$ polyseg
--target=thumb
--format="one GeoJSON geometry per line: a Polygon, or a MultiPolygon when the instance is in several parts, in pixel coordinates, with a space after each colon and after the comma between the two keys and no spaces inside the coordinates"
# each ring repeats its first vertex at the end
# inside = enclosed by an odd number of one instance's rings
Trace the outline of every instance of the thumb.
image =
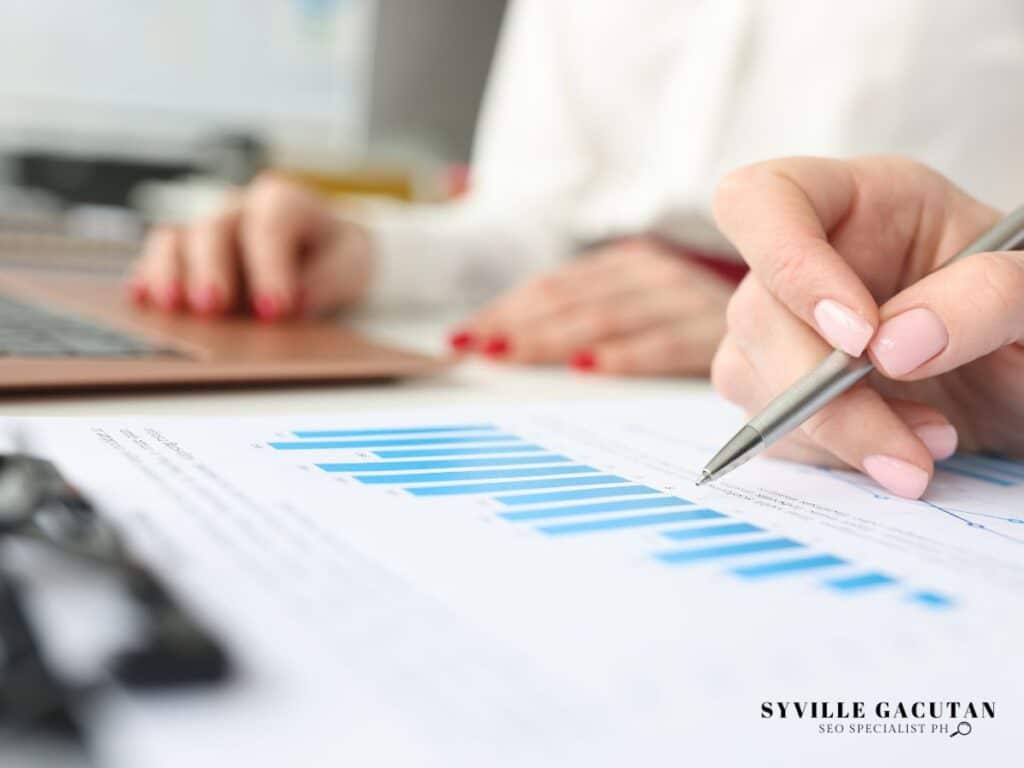
{"type": "Polygon", "coordinates": [[[956,368],[1024,338],[1024,254],[1017,252],[993,252],[973,255],[926,277],[895,296],[881,308],[882,323],[869,348],[870,357],[880,371],[890,378],[911,381],[935,376],[956,368]]]}

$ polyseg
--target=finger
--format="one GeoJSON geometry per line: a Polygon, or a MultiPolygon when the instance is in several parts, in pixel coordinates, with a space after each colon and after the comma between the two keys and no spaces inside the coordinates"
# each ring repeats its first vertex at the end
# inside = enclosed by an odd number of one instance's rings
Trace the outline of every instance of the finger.
{"type": "MultiPolygon", "coordinates": [[[[760,411],[774,396],[757,374],[756,370],[743,350],[727,335],[720,345],[713,361],[711,374],[714,386],[726,399],[744,408],[749,417],[760,411]]],[[[830,451],[813,442],[803,430],[797,428],[784,439],[769,446],[762,452],[765,457],[783,459],[818,466],[845,469],[851,469],[850,465],[843,461],[830,451]]]]}
{"type": "MultiPolygon", "coordinates": [[[[865,473],[893,494],[907,498],[919,498],[927,488],[933,473],[933,457],[931,451],[892,407],[874,390],[864,383],[846,392],[805,422],[799,431],[820,451],[831,454],[845,464],[865,473]]],[[[778,446],[782,455],[795,447],[793,436],[787,436],[778,446]]]]}
{"type": "Polygon", "coordinates": [[[956,451],[959,440],[957,431],[944,414],[932,407],[912,401],[888,398],[885,400],[896,415],[905,423],[928,450],[934,461],[941,461],[953,455],[956,451]]]}
{"type": "Polygon", "coordinates": [[[585,358],[574,361],[577,368],[594,370],[615,375],[646,376],[673,375],[704,375],[708,372],[718,344],[724,332],[724,323],[721,318],[705,315],[648,330],[620,339],[599,344],[592,351],[592,364],[585,364],[585,358]]]}
{"type": "Polygon", "coordinates": [[[632,240],[609,246],[564,265],[511,291],[477,313],[465,327],[483,337],[507,332],[511,329],[539,321],[550,314],[646,285],[656,285],[658,281],[670,279],[678,259],[666,255],[664,250],[632,240]]]}
{"type": "MultiPolygon", "coordinates": [[[[588,272],[583,278],[568,284],[562,301],[545,303],[543,299],[531,307],[523,304],[513,310],[523,310],[521,315],[506,314],[493,319],[495,329],[489,338],[507,340],[505,352],[512,360],[523,362],[548,362],[564,360],[572,352],[618,334],[641,328],[653,322],[651,317],[672,315],[672,308],[658,300],[643,308],[638,300],[645,296],[653,298],[653,292],[675,291],[676,295],[676,313],[683,316],[695,313],[706,303],[702,288],[711,279],[696,266],[661,254],[641,253],[629,261],[607,258],[605,268],[588,272]]],[[[708,292],[714,295],[723,288],[717,284],[708,287],[708,292]]]]}
{"type": "MultiPolygon", "coordinates": [[[[773,397],[773,393],[767,389],[741,347],[728,335],[721,343],[713,361],[712,380],[715,387],[727,399],[743,407],[750,416],[762,409],[773,397]]],[[[890,398],[885,401],[894,414],[909,428],[925,447],[935,461],[941,461],[955,453],[958,440],[957,431],[944,415],[929,406],[905,400],[890,398]]],[[[805,430],[796,430],[785,439],[769,447],[765,455],[824,466],[847,467],[852,466],[838,457],[831,451],[812,441],[805,430]]]]}
{"type": "MultiPolygon", "coordinates": [[[[458,330],[460,338],[467,337],[478,350],[492,357],[508,357],[513,349],[511,338],[515,330],[538,324],[553,316],[567,311],[576,303],[583,300],[581,286],[586,285],[586,292],[591,295],[601,295],[615,288],[617,281],[606,277],[594,276],[587,280],[568,281],[564,268],[530,281],[498,298],[458,330]]],[[[521,361],[533,360],[534,356],[528,350],[516,349],[515,356],[521,361]]]]}
{"type": "Polygon", "coordinates": [[[882,373],[891,378],[910,381],[935,376],[956,368],[1024,338],[1024,255],[1015,251],[973,255],[926,277],[894,297],[882,309],[883,321],[870,347],[871,358],[882,373]]]}
{"type": "Polygon", "coordinates": [[[184,297],[183,286],[184,280],[182,254],[183,237],[179,227],[161,227],[151,233],[146,243],[139,274],[145,285],[150,302],[155,306],[166,311],[176,311],[181,307],[184,297]]]}
{"type": "Polygon", "coordinates": [[[563,310],[591,296],[603,296],[616,285],[616,276],[620,268],[600,260],[593,261],[588,258],[564,266],[529,281],[501,296],[478,312],[468,325],[481,335],[486,336],[505,331],[512,324],[530,322],[540,317],[563,310]]]}
{"type": "Polygon", "coordinates": [[[234,305],[238,297],[238,246],[237,239],[240,211],[238,207],[233,207],[218,215],[196,222],[188,231],[185,239],[186,247],[184,256],[187,276],[186,291],[190,307],[199,314],[212,315],[221,313],[234,305]]]}
{"type": "Polygon", "coordinates": [[[635,290],[575,307],[512,334],[512,350],[516,359],[528,362],[561,362],[575,354],[591,350],[599,344],[630,336],[661,326],[668,326],[689,322],[698,322],[707,315],[718,316],[718,326],[724,325],[724,311],[730,292],[725,284],[701,271],[697,272],[688,267],[680,269],[680,274],[692,279],[680,280],[663,287],[635,290]]]}
{"type": "Polygon", "coordinates": [[[719,345],[713,358],[710,373],[711,383],[715,390],[728,401],[743,408],[751,416],[772,398],[751,360],[736,341],[735,334],[727,333],[719,345]]]}
{"type": "MultiPolygon", "coordinates": [[[[865,472],[896,495],[918,498],[924,491],[933,471],[932,456],[923,442],[889,405],[880,394],[865,383],[838,397],[805,422],[799,430],[813,445],[832,454],[847,465],[865,472]]],[[[741,285],[729,309],[730,336],[735,336],[735,344],[746,355],[763,385],[764,400],[750,410],[759,410],[773,397],[793,384],[795,380],[816,366],[828,352],[828,347],[809,327],[802,323],[779,301],[754,282],[741,285]],[[731,332],[736,324],[741,328],[739,333],[731,332]]],[[[788,436],[785,441],[792,443],[800,437],[788,436]]],[[[720,371],[715,384],[722,385],[720,371]]]]}
{"type": "Polygon", "coordinates": [[[240,226],[243,261],[250,304],[261,319],[272,320],[286,316],[293,312],[296,306],[300,261],[304,247],[321,236],[327,218],[318,198],[298,186],[273,177],[265,177],[254,183],[247,195],[240,226]]]}
{"type": "MultiPolygon", "coordinates": [[[[926,406],[908,401],[888,400],[888,405],[899,418],[903,420],[925,446],[935,461],[942,461],[954,454],[957,444],[957,431],[942,414],[926,406]]],[[[850,468],[849,464],[804,437],[802,432],[797,431],[788,438],[769,447],[765,452],[766,456],[822,466],[838,468],[850,468]]]]}
{"type": "Polygon", "coordinates": [[[145,306],[150,299],[148,286],[145,274],[145,252],[149,245],[148,237],[139,256],[129,267],[124,279],[125,298],[139,307],[145,306]]]}
{"type": "Polygon", "coordinates": [[[859,357],[873,335],[878,316],[875,301],[856,273],[829,243],[828,233],[848,216],[857,199],[857,183],[849,164],[841,161],[811,158],[792,158],[753,165],[730,174],[716,189],[713,212],[720,229],[735,245],[763,285],[794,314],[820,333],[832,346],[859,357]]]}
{"type": "Polygon", "coordinates": [[[297,298],[297,312],[308,317],[322,316],[336,311],[342,306],[354,303],[362,294],[371,277],[371,243],[369,235],[365,229],[352,223],[342,222],[336,227],[336,236],[313,248],[311,256],[300,271],[297,298]]]}

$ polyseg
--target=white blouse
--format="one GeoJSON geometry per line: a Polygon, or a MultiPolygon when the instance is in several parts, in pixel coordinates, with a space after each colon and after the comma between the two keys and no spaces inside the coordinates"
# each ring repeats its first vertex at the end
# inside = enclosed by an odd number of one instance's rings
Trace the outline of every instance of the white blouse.
{"type": "Polygon", "coordinates": [[[513,0],[501,35],[477,131],[470,195],[455,204],[407,206],[378,211],[367,217],[378,258],[373,292],[378,300],[408,304],[484,299],[538,270],[569,259],[583,244],[619,235],[656,232],[698,249],[729,250],[710,220],[709,205],[716,182],[732,168],[761,159],[792,154],[839,156],[883,152],[912,156],[932,165],[984,200],[1006,208],[1024,201],[1024,94],[1024,3],[1005,0],[604,0],[513,0]]]}

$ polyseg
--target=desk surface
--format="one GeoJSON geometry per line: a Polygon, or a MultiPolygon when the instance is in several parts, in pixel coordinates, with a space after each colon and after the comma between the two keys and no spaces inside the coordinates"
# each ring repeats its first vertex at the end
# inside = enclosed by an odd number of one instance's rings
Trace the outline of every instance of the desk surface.
{"type": "MultiPolygon", "coordinates": [[[[663,396],[686,390],[707,390],[707,381],[698,379],[630,379],[578,373],[564,368],[530,368],[498,364],[472,359],[434,376],[389,384],[139,393],[118,393],[75,396],[0,398],[0,418],[18,416],[82,416],[148,414],[185,415],[263,415],[271,413],[325,411],[357,411],[451,404],[488,403],[504,404],[554,399],[663,396]]],[[[353,325],[372,336],[433,354],[445,354],[447,332],[464,314],[453,312],[441,314],[366,314],[352,318],[353,325]]],[[[50,768],[85,768],[79,755],[58,745],[12,744],[0,744],[0,765],[43,766],[50,768]]]]}
{"type": "MultiPolygon", "coordinates": [[[[507,403],[553,399],[656,396],[677,393],[684,389],[707,389],[706,380],[616,378],[575,372],[564,368],[532,368],[491,363],[474,358],[433,376],[388,384],[210,390],[196,390],[33,397],[0,398],[0,416],[80,416],[149,414],[204,415],[261,415],[270,413],[312,411],[353,411],[486,402],[507,403]]],[[[451,313],[428,315],[385,315],[377,313],[354,317],[353,324],[370,335],[433,354],[444,354],[447,331],[459,316],[451,313]]]]}

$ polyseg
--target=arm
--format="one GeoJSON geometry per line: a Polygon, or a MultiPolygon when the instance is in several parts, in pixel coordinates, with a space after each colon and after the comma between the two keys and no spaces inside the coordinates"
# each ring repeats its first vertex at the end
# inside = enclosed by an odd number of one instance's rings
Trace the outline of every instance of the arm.
{"type": "Polygon", "coordinates": [[[389,302],[439,303],[455,295],[481,299],[565,258],[574,246],[566,232],[565,219],[572,198],[587,180],[591,159],[585,136],[573,107],[563,40],[565,32],[559,4],[543,0],[520,0],[511,5],[501,34],[477,130],[471,192],[464,201],[446,205],[400,207],[369,216],[365,221],[372,240],[375,268],[370,293],[375,300],[389,302]]]}

